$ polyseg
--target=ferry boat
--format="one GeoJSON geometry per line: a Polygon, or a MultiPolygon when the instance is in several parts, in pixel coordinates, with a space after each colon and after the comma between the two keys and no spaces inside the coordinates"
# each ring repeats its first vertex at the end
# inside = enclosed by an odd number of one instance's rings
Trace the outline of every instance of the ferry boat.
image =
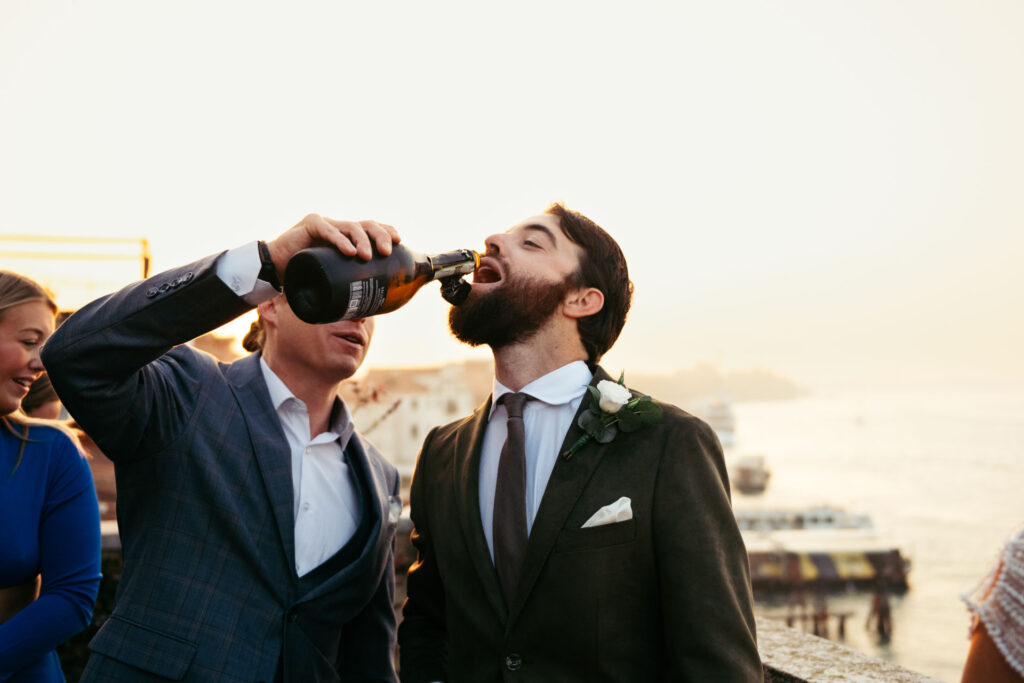
{"type": "Polygon", "coordinates": [[[824,504],[799,508],[736,507],[734,511],[740,529],[762,531],[785,530],[855,529],[868,530],[875,528],[870,515],[859,513],[851,513],[842,508],[824,504]]]}
{"type": "Polygon", "coordinates": [[[712,427],[723,448],[730,448],[735,445],[735,420],[730,403],[727,399],[719,397],[711,399],[696,407],[697,414],[712,427]]]}
{"type": "Polygon", "coordinates": [[[898,543],[880,536],[868,515],[851,513],[832,506],[823,505],[800,509],[738,509],[734,511],[745,543],[749,559],[752,585],[756,591],[856,588],[877,588],[883,585],[890,590],[901,591],[907,589],[910,560],[898,543]]]}
{"type": "Polygon", "coordinates": [[[727,462],[730,483],[736,489],[745,494],[756,494],[761,493],[766,489],[771,473],[767,467],[764,455],[741,455],[732,460],[727,462]]]}

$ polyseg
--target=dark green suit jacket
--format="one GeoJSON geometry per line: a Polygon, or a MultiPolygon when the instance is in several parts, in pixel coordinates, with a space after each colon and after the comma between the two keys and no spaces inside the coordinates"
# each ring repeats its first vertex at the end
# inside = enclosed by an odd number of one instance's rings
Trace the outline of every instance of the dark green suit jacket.
{"type": "MultiPolygon", "coordinates": [[[[399,633],[402,682],[488,683],[494,681],[581,683],[652,681],[742,682],[763,680],[756,645],[747,556],[732,512],[723,452],[713,432],[703,421],[667,404],[661,421],[603,444],[591,440],[570,458],[557,459],[531,531],[516,603],[505,605],[480,522],[478,482],[481,445],[490,407],[489,401],[467,419],[434,429],[423,444],[412,485],[411,508],[418,559],[409,572],[407,600],[399,633]],[[599,527],[580,528],[595,512],[625,495],[631,499],[633,519],[599,527]]],[[[566,436],[563,450],[583,433],[575,423],[566,436]]],[[[598,367],[593,383],[610,377],[598,367]]],[[[588,393],[579,410],[585,410],[592,401],[588,393]]]]}

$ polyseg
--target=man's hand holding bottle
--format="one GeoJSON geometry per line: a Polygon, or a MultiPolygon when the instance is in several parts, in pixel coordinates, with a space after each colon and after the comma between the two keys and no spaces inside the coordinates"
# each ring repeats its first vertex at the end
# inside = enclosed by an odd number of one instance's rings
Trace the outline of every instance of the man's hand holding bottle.
{"type": "Polygon", "coordinates": [[[280,281],[283,277],[288,262],[295,253],[308,247],[330,245],[346,256],[355,256],[365,261],[373,256],[373,246],[381,255],[390,255],[393,245],[400,242],[401,238],[394,226],[374,221],[344,221],[327,218],[316,214],[309,214],[288,230],[266,244],[280,281]]]}

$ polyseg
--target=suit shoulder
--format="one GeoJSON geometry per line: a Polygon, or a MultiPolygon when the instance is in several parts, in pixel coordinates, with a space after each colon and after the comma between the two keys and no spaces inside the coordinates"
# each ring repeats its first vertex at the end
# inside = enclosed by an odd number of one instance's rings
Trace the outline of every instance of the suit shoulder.
{"type": "Polygon", "coordinates": [[[652,396],[652,400],[662,408],[662,419],[654,426],[671,431],[677,435],[688,435],[701,440],[710,440],[717,443],[717,438],[711,426],[700,418],[673,404],[662,402],[652,396]]]}
{"type": "Polygon", "coordinates": [[[661,457],[688,463],[688,466],[711,467],[720,471],[724,470],[724,454],[720,443],[712,427],[702,419],[672,404],[662,402],[652,398],[662,409],[662,418],[656,423],[648,428],[649,432],[646,437],[652,445],[658,443],[662,444],[661,457]]]}
{"type": "Polygon", "coordinates": [[[458,434],[460,430],[468,427],[474,416],[475,415],[469,415],[449,423],[435,427],[430,433],[428,439],[433,442],[440,442],[451,438],[458,434]]]}
{"type": "Polygon", "coordinates": [[[424,448],[430,447],[435,448],[448,442],[467,430],[472,430],[476,421],[480,419],[486,420],[488,410],[490,406],[490,396],[478,406],[472,413],[448,423],[434,427],[428,433],[424,442],[424,448]]]}

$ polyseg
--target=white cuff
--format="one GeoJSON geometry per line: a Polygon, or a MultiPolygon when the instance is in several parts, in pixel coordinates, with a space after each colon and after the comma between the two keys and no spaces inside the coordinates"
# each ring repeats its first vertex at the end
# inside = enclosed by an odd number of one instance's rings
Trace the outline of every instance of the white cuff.
{"type": "Polygon", "coordinates": [[[255,241],[227,251],[219,258],[216,267],[216,274],[234,293],[251,305],[255,306],[276,296],[280,293],[268,283],[258,279],[261,263],[257,243],[255,241]]]}

